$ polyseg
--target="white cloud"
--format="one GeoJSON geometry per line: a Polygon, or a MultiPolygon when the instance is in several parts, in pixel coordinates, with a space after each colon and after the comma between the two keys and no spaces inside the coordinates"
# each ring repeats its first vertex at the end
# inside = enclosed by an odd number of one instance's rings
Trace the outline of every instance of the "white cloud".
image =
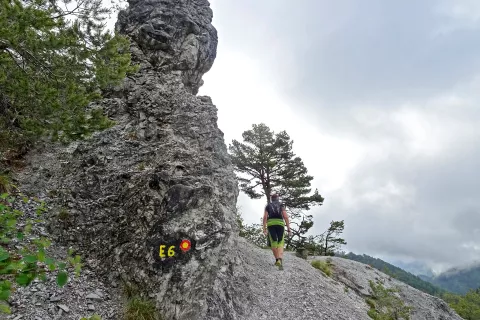
{"type": "Polygon", "coordinates": [[[445,35],[460,30],[478,29],[480,26],[480,1],[476,0],[442,0],[437,6],[434,11],[439,16],[448,19],[446,23],[442,24],[439,28],[434,31],[434,35],[445,35]]]}

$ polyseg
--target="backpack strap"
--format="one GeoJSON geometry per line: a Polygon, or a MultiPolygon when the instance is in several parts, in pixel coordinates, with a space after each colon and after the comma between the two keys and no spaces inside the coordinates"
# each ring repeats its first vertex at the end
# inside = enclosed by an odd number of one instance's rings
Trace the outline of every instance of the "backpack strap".
{"type": "Polygon", "coordinates": [[[269,218],[271,217],[270,215],[270,211],[278,217],[283,219],[282,210],[281,211],[282,204],[280,203],[278,203],[278,206],[273,204],[272,202],[267,205],[269,206],[271,210],[268,210],[267,209],[269,218]]]}

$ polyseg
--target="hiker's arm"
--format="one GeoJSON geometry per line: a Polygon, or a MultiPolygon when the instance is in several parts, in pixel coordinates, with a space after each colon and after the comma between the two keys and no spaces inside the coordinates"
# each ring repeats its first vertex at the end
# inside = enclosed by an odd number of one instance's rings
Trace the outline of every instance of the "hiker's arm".
{"type": "Polygon", "coordinates": [[[263,231],[265,234],[267,227],[267,218],[268,214],[266,210],[264,211],[263,222],[263,231]]]}
{"type": "Polygon", "coordinates": [[[285,209],[284,208],[282,213],[284,218],[284,219],[286,223],[288,232],[290,233],[290,224],[288,216],[285,209]]]}

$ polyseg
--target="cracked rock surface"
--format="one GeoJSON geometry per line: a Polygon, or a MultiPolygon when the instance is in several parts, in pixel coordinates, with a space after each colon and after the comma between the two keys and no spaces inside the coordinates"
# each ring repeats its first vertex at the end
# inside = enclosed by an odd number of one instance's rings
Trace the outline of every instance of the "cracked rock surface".
{"type": "Polygon", "coordinates": [[[212,13],[207,0],[146,0],[142,1],[129,1],[129,8],[119,14],[117,29],[131,38],[132,61],[140,66],[139,71],[92,108],[103,108],[116,123],[114,127],[96,134],[86,140],[73,143],[67,147],[52,146],[29,155],[29,167],[18,177],[24,190],[34,193],[47,192],[53,207],[48,230],[59,243],[76,248],[82,256],[93,261],[92,266],[106,281],[132,284],[142,288],[145,294],[153,297],[165,317],[175,319],[204,319],[206,313],[224,312],[223,305],[228,305],[231,298],[223,294],[224,288],[211,289],[214,282],[230,273],[232,243],[235,232],[235,210],[238,188],[222,133],[217,126],[217,110],[209,97],[194,96],[202,82],[201,77],[211,66],[216,56],[217,34],[211,23],[212,13]],[[160,245],[176,248],[175,257],[159,257],[160,245]],[[185,253],[178,249],[183,238],[191,241],[191,249],[185,253]]]}

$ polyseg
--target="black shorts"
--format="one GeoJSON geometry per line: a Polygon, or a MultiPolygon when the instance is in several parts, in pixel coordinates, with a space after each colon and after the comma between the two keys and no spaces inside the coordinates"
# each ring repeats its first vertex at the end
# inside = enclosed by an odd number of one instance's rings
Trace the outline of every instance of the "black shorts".
{"type": "Polygon", "coordinates": [[[284,238],[285,226],[275,225],[274,226],[270,226],[268,227],[267,246],[271,248],[278,248],[282,247],[283,249],[284,242],[284,238]]]}

